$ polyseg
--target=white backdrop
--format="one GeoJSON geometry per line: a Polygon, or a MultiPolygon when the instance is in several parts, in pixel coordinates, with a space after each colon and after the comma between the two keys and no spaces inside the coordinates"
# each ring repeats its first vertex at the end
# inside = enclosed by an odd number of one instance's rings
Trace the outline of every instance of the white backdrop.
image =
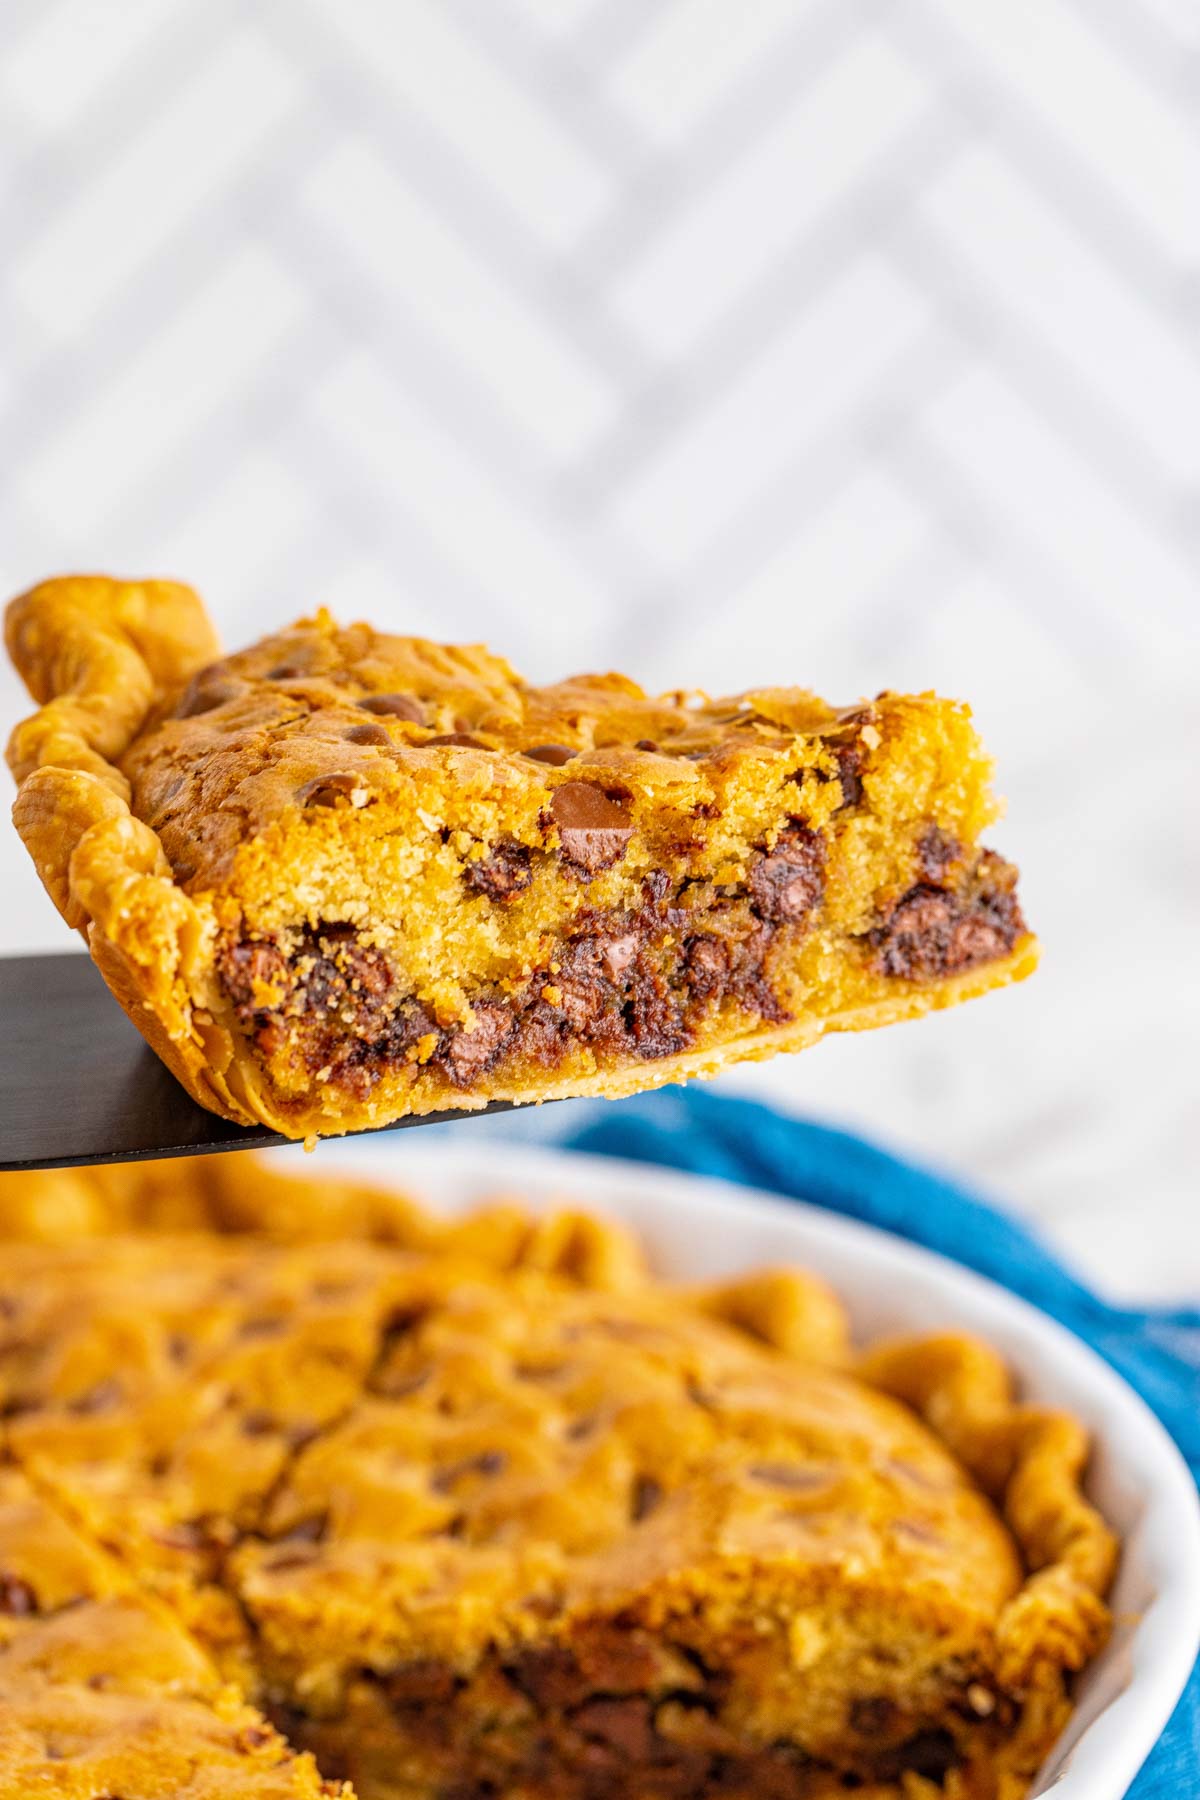
{"type": "MultiPolygon", "coordinates": [[[[233,644],[318,603],[395,629],[489,641],[534,677],[615,664],[654,686],[795,679],[845,702],[883,686],[934,686],[970,698],[997,757],[1011,812],[996,841],[1018,860],[1047,959],[1033,984],[916,1028],[843,1043],[730,1080],[964,1169],[1045,1227],[1113,1288],[1200,1294],[1200,1219],[1194,1123],[1200,1032],[1197,807],[1200,484],[1200,8],[1191,0],[174,0],[8,0],[0,17],[0,576],[7,591],[67,567],[175,574],[202,587],[233,644]]],[[[11,836],[4,837],[2,950],[66,942],[11,836]]],[[[7,676],[5,722],[23,705],[7,676]]]]}

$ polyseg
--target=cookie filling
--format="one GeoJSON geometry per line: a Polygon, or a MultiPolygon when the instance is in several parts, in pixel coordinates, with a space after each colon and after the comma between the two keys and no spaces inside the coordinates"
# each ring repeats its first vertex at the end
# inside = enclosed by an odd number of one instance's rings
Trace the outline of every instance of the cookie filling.
{"type": "MultiPolygon", "coordinates": [[[[310,1074],[365,1096],[387,1070],[433,1068],[460,1091],[478,1086],[503,1064],[548,1071],[582,1048],[603,1065],[664,1058],[689,1048],[708,1016],[723,1011],[757,1023],[784,1023],[791,1017],[778,992],[777,974],[820,918],[826,879],[826,842],[821,835],[797,822],[756,855],[743,884],[726,888],[694,880],[672,887],[665,873],[649,875],[633,908],[583,908],[542,965],[508,988],[492,985],[471,1000],[472,1021],[446,1026],[401,982],[387,954],[347,923],[303,927],[292,942],[250,936],[226,945],[218,960],[219,975],[241,1027],[268,1059],[282,1055],[310,1074]]],[[[918,982],[942,977],[1006,955],[1025,928],[1015,893],[1016,870],[986,851],[949,886],[923,879],[900,897],[877,926],[855,942],[873,974],[918,982]]],[[[463,868],[464,891],[501,907],[514,903],[534,879],[534,854],[521,845],[501,845],[463,868]]],[[[933,858],[922,855],[918,867],[928,871],[933,858]]],[[[576,850],[598,854],[591,841],[576,850]]]]}
{"type": "MultiPolygon", "coordinates": [[[[928,879],[913,886],[896,904],[886,921],[868,935],[875,971],[886,976],[918,981],[937,979],[1006,955],[1026,928],[1016,892],[1017,870],[993,852],[984,850],[957,887],[938,885],[928,879]]],[[[932,833],[926,833],[919,850],[924,871],[950,872],[940,841],[935,852],[931,847],[932,833]]]]}
{"type": "MultiPolygon", "coordinates": [[[[436,1067],[458,1088],[468,1089],[510,1058],[527,1067],[554,1069],[573,1048],[586,1047],[601,1061],[662,1058],[687,1048],[701,1018],[714,1008],[729,1004],[756,1018],[780,1022],[787,1016],[771,988],[766,959],[782,932],[794,938],[805,930],[806,914],[796,911],[788,922],[759,914],[745,897],[713,910],[684,908],[664,901],[665,877],[650,877],[637,910],[585,910],[548,960],[511,995],[493,989],[472,1002],[473,1022],[444,1029],[420,1001],[399,994],[389,958],[348,925],[328,925],[305,930],[291,953],[266,940],[243,940],[226,949],[219,970],[241,1025],[268,1057],[288,1047],[310,1069],[365,1093],[386,1068],[411,1064],[436,1067]],[[262,1007],[263,986],[280,996],[277,1004],[262,1007]]],[[[770,908],[794,906],[781,875],[764,876],[770,908]]]]}
{"type": "MultiPolygon", "coordinates": [[[[1011,1706],[981,1683],[947,1684],[924,1720],[885,1696],[851,1700],[837,1761],[789,1741],[757,1742],[738,1725],[732,1670],[713,1668],[687,1643],[658,1640],[628,1626],[575,1645],[545,1644],[506,1658],[494,1652],[469,1676],[428,1658],[380,1676],[364,1670],[361,1680],[376,1696],[368,1711],[379,1748],[392,1728],[398,1753],[418,1747],[455,1770],[454,1796],[466,1800],[541,1783],[565,1800],[615,1800],[634,1791],[650,1800],[679,1800],[760,1791],[778,1800],[804,1800],[832,1776],[848,1788],[909,1773],[939,1784],[962,1759],[966,1745],[1001,1716],[1011,1726],[1011,1706]]],[[[322,1767],[356,1776],[354,1745],[339,1720],[315,1721],[292,1703],[271,1715],[292,1742],[314,1748],[322,1767]]]]}

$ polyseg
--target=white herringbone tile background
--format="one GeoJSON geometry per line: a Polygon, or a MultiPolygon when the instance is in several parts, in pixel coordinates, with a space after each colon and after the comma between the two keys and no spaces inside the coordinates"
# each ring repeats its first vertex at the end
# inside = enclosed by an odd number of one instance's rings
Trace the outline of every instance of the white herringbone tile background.
{"type": "MultiPolygon", "coordinates": [[[[204,589],[232,643],[319,603],[402,630],[490,641],[533,676],[624,665],[649,684],[733,689],[769,674],[849,699],[884,686],[938,686],[974,702],[1011,804],[999,842],[1019,859],[1047,961],[1027,988],[911,1030],[840,1043],[732,1080],[964,1169],[1032,1216],[1113,1289],[1200,1294],[1200,1201],[1194,1128],[1200,1025],[1196,771],[1200,737],[1200,6],[1187,0],[8,0],[0,15],[0,575],[6,591],[70,566],[178,574],[204,589]]],[[[65,943],[12,837],[4,839],[2,950],[65,943]]],[[[10,676],[0,698],[8,722],[24,704],[10,676]]]]}

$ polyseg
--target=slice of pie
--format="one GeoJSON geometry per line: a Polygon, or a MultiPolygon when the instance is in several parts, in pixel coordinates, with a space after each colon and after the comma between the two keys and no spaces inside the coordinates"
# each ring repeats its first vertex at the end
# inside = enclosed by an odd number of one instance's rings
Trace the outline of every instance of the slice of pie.
{"type": "Polygon", "coordinates": [[[0,1800],[316,1795],[349,1778],[359,1800],[832,1800],[1018,1800],[1070,1713],[1070,1679],[1106,1642],[1115,1539],[1079,1488],[1088,1439],[1079,1421],[1013,1397],[1007,1371],[986,1344],[953,1334],[853,1346],[838,1299],[813,1276],[777,1268],[694,1289],[652,1280],[625,1232],[583,1214],[525,1215],[512,1203],[444,1222],[346,1190],[334,1211],[366,1235],[314,1242],[322,1187],[299,1209],[296,1241],[254,1234],[259,1218],[282,1228],[303,1184],[244,1157],[56,1177],[94,1210],[97,1237],[80,1239],[44,1176],[0,1184],[0,1440],[16,1491],[13,1513],[0,1472],[0,1647],[0,1800]],[[147,1226],[103,1236],[103,1216],[147,1226]],[[2,1240],[8,1223],[41,1241],[2,1240]]]}
{"type": "Polygon", "coordinates": [[[406,1114],[590,1094],[617,1096],[810,1044],[826,1032],[865,1028],[919,1015],[1027,975],[1037,959],[1015,892],[1016,870],[978,842],[997,809],[988,789],[991,769],[962,703],[890,693],[840,713],[802,689],[764,688],[724,701],[684,692],[653,699],[622,675],[583,676],[538,689],[488,652],[338,626],[324,613],[223,660],[199,600],[183,586],[77,578],[46,582],[9,607],[8,646],[41,710],[15,730],[8,755],[20,787],[14,817],[47,887],[136,1024],[201,1104],[300,1138],[382,1125],[406,1114]]]}

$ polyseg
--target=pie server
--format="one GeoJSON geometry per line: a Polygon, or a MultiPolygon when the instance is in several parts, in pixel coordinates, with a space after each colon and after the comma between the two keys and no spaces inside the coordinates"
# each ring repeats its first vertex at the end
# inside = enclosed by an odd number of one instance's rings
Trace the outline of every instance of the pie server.
{"type": "MultiPolygon", "coordinates": [[[[241,1149],[289,1142],[264,1126],[239,1126],[198,1106],[148,1046],[115,1002],[89,956],[69,953],[0,957],[0,1170],[21,1170],[149,1159],[241,1149]]],[[[401,1118],[385,1129],[424,1125],[474,1116],[470,1111],[451,1111],[401,1118]]],[[[480,1111],[509,1111],[509,1103],[493,1103],[480,1111]]]]}

